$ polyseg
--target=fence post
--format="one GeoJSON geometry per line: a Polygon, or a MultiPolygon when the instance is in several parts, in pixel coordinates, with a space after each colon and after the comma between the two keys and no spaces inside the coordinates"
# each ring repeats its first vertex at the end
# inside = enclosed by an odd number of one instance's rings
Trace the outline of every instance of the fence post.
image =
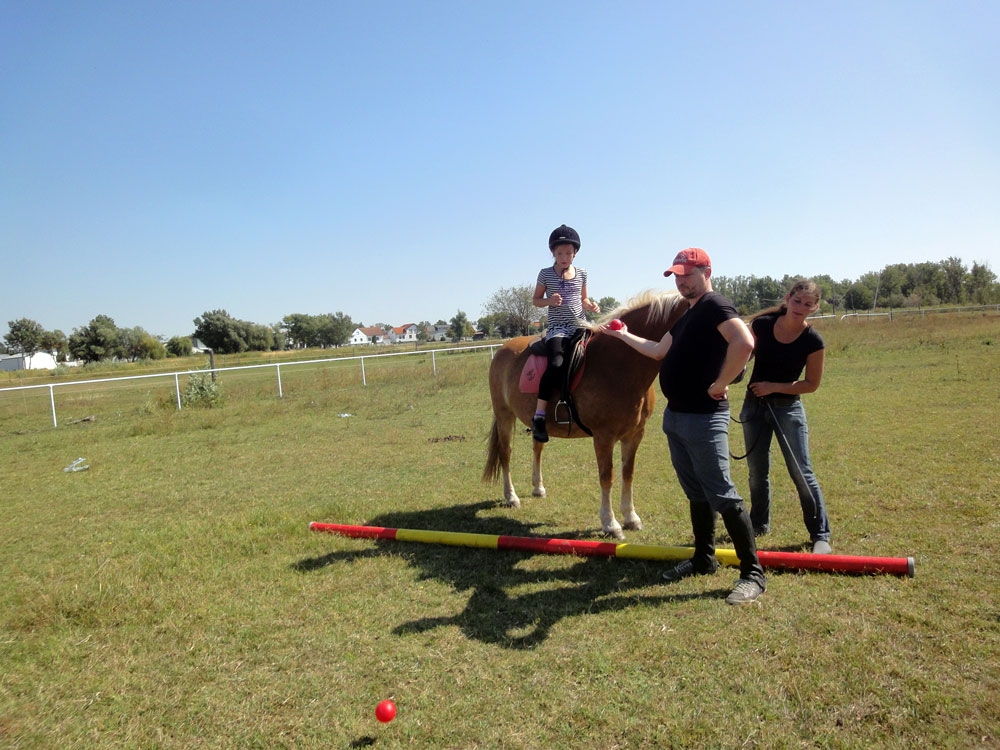
{"type": "Polygon", "coordinates": [[[361,355],[360,359],[362,378],[362,384],[366,386],[367,385],[364,364],[364,357],[361,355]]]}
{"type": "Polygon", "coordinates": [[[179,388],[179,373],[174,373],[175,381],[175,388],[177,403],[177,408],[179,412],[182,408],[181,396],[179,388]]]}
{"type": "Polygon", "coordinates": [[[277,378],[278,390],[279,398],[283,398],[282,385],[281,381],[280,368],[280,364],[276,363],[277,378]]]}
{"type": "Polygon", "coordinates": [[[435,377],[437,375],[436,366],[436,360],[435,353],[432,349],[431,355],[432,353],[432,372],[435,377]]]}
{"type": "Polygon", "coordinates": [[[57,422],[55,405],[54,398],[54,388],[52,384],[48,386],[50,394],[50,401],[53,423],[53,428],[57,427],[57,422]]]}

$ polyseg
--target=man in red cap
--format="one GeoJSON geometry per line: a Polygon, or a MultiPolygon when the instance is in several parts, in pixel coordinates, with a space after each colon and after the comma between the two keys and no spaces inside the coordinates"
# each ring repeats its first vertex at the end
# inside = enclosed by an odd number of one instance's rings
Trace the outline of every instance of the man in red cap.
{"type": "Polygon", "coordinates": [[[660,385],[668,403],[662,419],[673,466],[689,502],[695,545],[693,557],[664,572],[664,578],[673,582],[689,576],[712,574],[719,568],[715,556],[715,514],[719,513],[731,538],[740,564],[740,579],[727,598],[729,604],[753,603],[766,589],[766,580],[757,555],[750,517],[730,477],[728,431],[730,412],[727,396],[729,385],[740,377],[753,350],[753,337],[730,301],[711,289],[711,259],[701,248],[688,248],[677,254],[664,276],[674,276],[677,290],[689,302],[689,309],[659,342],[633,335],[625,328],[615,331],[605,326],[601,330],[620,339],[644,355],[661,361],[660,385]]]}

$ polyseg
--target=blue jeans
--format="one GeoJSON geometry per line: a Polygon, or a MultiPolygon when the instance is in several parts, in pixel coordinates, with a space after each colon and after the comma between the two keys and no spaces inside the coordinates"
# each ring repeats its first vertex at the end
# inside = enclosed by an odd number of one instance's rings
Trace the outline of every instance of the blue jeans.
{"type": "Polygon", "coordinates": [[[663,415],[663,430],[667,437],[671,460],[679,482],[690,502],[708,502],[715,512],[721,514],[743,502],[736,490],[730,476],[728,430],[730,415],[728,407],[711,414],[694,414],[671,411],[668,407],[663,415]]]}
{"type": "Polygon", "coordinates": [[[779,395],[759,398],[748,392],[740,414],[747,453],[751,507],[750,516],[754,529],[768,531],[770,526],[771,496],[769,476],[770,464],[770,447],[773,435],[778,432],[778,442],[790,476],[796,488],[802,510],[803,519],[812,541],[830,541],[831,531],[821,491],[811,465],[808,446],[808,427],[802,400],[779,395]]]}

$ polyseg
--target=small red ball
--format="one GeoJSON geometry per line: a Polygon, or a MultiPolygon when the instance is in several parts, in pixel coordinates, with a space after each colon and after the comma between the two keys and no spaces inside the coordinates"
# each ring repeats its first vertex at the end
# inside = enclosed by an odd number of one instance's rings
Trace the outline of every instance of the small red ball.
{"type": "Polygon", "coordinates": [[[612,330],[621,330],[624,326],[623,322],[619,319],[612,319],[608,324],[608,328],[612,330]]]}
{"type": "Polygon", "coordinates": [[[397,711],[395,703],[391,700],[382,700],[377,706],[375,710],[375,715],[379,722],[387,723],[393,720],[397,711]]]}

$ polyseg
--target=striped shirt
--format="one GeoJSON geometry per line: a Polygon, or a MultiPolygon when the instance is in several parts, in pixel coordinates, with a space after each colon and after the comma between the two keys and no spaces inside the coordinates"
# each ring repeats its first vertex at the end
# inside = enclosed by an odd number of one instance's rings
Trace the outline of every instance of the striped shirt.
{"type": "Polygon", "coordinates": [[[544,286],[547,298],[558,293],[563,300],[560,306],[547,308],[547,323],[546,339],[558,336],[571,336],[585,321],[582,304],[582,291],[587,281],[587,270],[577,267],[575,271],[575,279],[563,279],[551,265],[540,270],[536,282],[544,286]]]}

